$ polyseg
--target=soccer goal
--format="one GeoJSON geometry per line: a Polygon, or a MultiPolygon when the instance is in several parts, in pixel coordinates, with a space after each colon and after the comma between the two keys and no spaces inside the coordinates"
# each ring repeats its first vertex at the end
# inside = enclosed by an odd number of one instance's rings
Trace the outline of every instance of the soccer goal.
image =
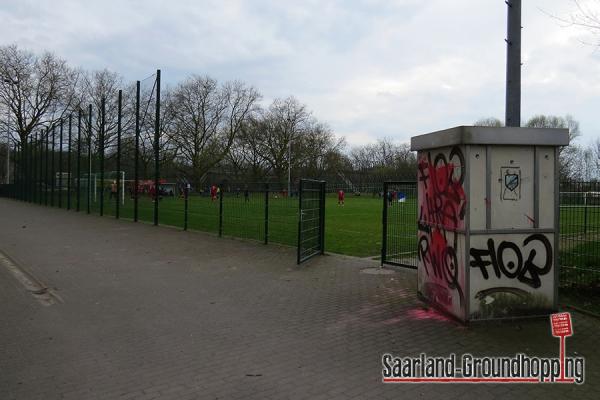
{"type": "Polygon", "coordinates": [[[98,182],[97,175],[98,174],[93,173],[89,174],[82,174],[79,180],[79,190],[83,193],[87,193],[90,197],[91,201],[96,202],[97,200],[97,186],[98,182]]]}
{"type": "Polygon", "coordinates": [[[72,177],[71,173],[65,172],[56,172],[55,175],[55,187],[58,190],[64,191],[68,190],[69,186],[69,180],[73,178],[72,177]]]}

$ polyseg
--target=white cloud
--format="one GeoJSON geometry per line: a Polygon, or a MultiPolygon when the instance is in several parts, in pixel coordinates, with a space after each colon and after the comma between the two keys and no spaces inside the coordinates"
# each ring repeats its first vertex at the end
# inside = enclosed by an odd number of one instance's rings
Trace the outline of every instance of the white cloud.
{"type": "MultiPolygon", "coordinates": [[[[504,98],[506,6],[503,0],[433,0],[425,2],[414,0],[308,0],[304,1],[240,0],[169,1],[65,0],[46,1],[2,0],[0,34],[5,44],[13,43],[37,51],[48,49],[86,69],[111,68],[134,80],[147,76],[156,68],[162,68],[166,83],[173,83],[192,73],[212,75],[222,80],[242,79],[256,86],[267,100],[281,96],[294,95],[309,106],[317,117],[329,123],[338,135],[345,135],[350,144],[373,142],[377,137],[392,136],[403,142],[413,135],[460,124],[468,124],[483,116],[504,116],[504,98]]],[[[600,104],[600,52],[580,43],[588,38],[585,31],[564,27],[545,13],[568,16],[573,3],[557,0],[530,0],[523,3],[523,118],[538,113],[571,114],[580,121],[585,137],[597,137],[600,124],[596,117],[600,104]]]]}

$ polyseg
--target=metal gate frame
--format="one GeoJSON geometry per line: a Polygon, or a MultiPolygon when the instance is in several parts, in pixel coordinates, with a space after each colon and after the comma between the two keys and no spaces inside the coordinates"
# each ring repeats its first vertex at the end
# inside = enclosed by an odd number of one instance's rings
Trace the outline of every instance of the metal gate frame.
{"type": "MultiPolygon", "coordinates": [[[[325,220],[325,194],[326,182],[321,180],[301,179],[299,185],[299,204],[298,227],[297,263],[300,264],[315,256],[324,254],[325,244],[324,238],[325,220]],[[303,204],[304,194],[305,190],[307,192],[319,192],[318,195],[319,204],[318,209],[318,222],[317,245],[306,249],[302,246],[307,242],[306,233],[303,222],[305,222],[303,218],[304,214],[303,204]],[[316,184],[317,188],[307,188],[307,184],[316,184]],[[308,249],[309,253],[305,254],[308,249]]],[[[313,235],[307,240],[316,239],[313,235]]],[[[315,208],[307,210],[314,212],[315,208]]]]}
{"type": "MultiPolygon", "coordinates": [[[[382,202],[383,200],[382,225],[382,239],[381,262],[382,267],[384,264],[403,267],[407,268],[416,269],[417,265],[393,261],[388,258],[388,238],[389,224],[388,218],[389,214],[388,203],[389,205],[388,196],[390,185],[402,185],[413,186],[416,194],[417,186],[417,181],[385,181],[383,185],[382,202]]],[[[414,227],[415,241],[417,237],[418,225],[416,218],[414,221],[414,227]]],[[[416,202],[414,207],[417,207],[416,202]]],[[[415,247],[415,252],[418,250],[415,247]]]]}

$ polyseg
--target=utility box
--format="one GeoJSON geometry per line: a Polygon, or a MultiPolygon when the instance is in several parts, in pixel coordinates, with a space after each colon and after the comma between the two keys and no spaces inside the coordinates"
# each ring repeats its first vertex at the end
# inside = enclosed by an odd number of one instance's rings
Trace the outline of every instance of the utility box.
{"type": "Polygon", "coordinates": [[[463,321],[541,315],[547,314],[557,309],[559,226],[559,172],[558,161],[559,147],[569,145],[568,129],[514,128],[460,126],[454,128],[413,137],[411,141],[411,149],[418,152],[418,289],[420,296],[432,305],[463,321]]]}

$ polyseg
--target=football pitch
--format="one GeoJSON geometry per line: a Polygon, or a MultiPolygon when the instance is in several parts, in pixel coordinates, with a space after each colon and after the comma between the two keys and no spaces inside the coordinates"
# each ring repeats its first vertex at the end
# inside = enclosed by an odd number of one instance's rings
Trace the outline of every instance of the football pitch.
{"type": "MultiPolygon", "coordinates": [[[[383,200],[379,197],[346,195],[345,206],[338,205],[336,195],[328,194],[326,198],[325,227],[326,251],[361,257],[374,257],[381,255],[382,217],[383,200]]],[[[252,192],[246,201],[242,193],[226,193],[223,198],[222,215],[222,235],[255,240],[263,242],[265,237],[266,196],[264,192],[252,192]]],[[[270,192],[268,202],[268,241],[293,246],[297,245],[298,223],[298,199],[294,197],[286,197],[270,192]]],[[[188,229],[215,233],[219,232],[219,200],[213,201],[208,196],[190,195],[188,203],[188,229]]],[[[159,224],[183,228],[185,202],[183,198],[175,197],[163,197],[159,202],[159,224]]],[[[142,195],[138,201],[138,219],[143,222],[152,222],[154,203],[147,195],[142,195]]],[[[120,207],[120,218],[133,219],[133,200],[126,196],[120,207]]],[[[409,199],[404,203],[393,204],[405,208],[404,212],[409,213],[416,226],[416,199],[409,199]]],[[[115,200],[104,195],[103,214],[107,216],[115,216],[115,200]]],[[[100,214],[100,198],[90,202],[90,211],[94,214],[100,214]]],[[[86,196],[82,193],[80,207],[81,211],[85,212],[87,208],[86,196]]],[[[66,208],[66,193],[63,193],[62,208],[66,208]]],[[[71,199],[72,209],[76,206],[75,193],[71,199]]],[[[57,198],[54,206],[58,205],[57,198]]]]}
{"type": "MultiPolygon", "coordinates": [[[[221,218],[219,200],[212,201],[208,196],[190,195],[188,206],[188,229],[217,233],[222,218],[222,236],[237,237],[265,242],[265,229],[268,229],[268,241],[293,246],[297,245],[298,223],[298,199],[294,197],[284,197],[277,193],[269,193],[268,201],[264,192],[252,192],[247,199],[240,193],[228,193],[224,194],[221,218]],[[268,228],[265,223],[267,200],[268,204],[268,228]]],[[[361,196],[347,195],[344,207],[337,204],[336,194],[328,194],[326,198],[325,227],[325,248],[329,252],[361,257],[378,257],[381,253],[383,200],[379,196],[365,195],[361,196]]],[[[597,267],[600,263],[600,254],[587,251],[589,247],[593,247],[600,238],[600,206],[566,206],[561,208],[561,257],[570,263],[597,267]]],[[[163,197],[159,202],[159,224],[183,228],[184,220],[184,199],[177,197],[163,197]]],[[[414,224],[415,237],[394,238],[406,242],[399,244],[405,248],[416,247],[417,211],[416,199],[409,197],[402,203],[394,202],[392,207],[397,207],[395,213],[402,214],[402,222],[414,224]]],[[[154,204],[146,194],[139,198],[139,221],[152,222],[154,204]]],[[[120,207],[120,218],[133,220],[133,200],[126,196],[120,207]]],[[[104,196],[104,216],[115,216],[115,199],[104,196]]],[[[98,214],[100,210],[100,202],[98,198],[90,203],[91,213],[98,214]]],[[[86,196],[81,194],[81,211],[86,212],[86,196]]],[[[66,207],[67,194],[63,192],[62,207],[66,207]]],[[[71,208],[75,208],[76,201],[74,193],[71,198],[71,208]]]]}

